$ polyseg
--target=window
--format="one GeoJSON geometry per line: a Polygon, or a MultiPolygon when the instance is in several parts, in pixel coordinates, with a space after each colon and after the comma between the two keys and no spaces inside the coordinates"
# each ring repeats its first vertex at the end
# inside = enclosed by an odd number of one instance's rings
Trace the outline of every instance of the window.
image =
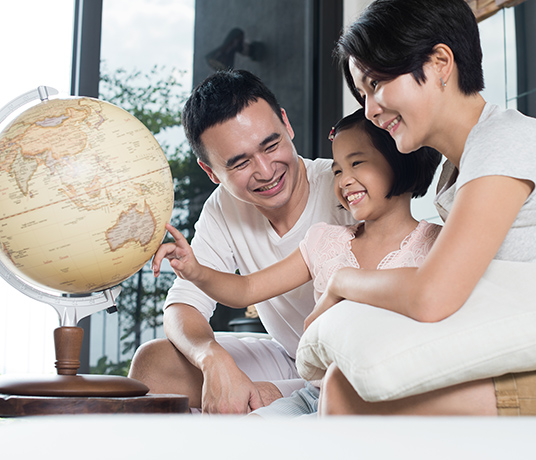
{"type": "MultiPolygon", "coordinates": [[[[193,46],[195,6],[192,0],[104,0],[102,14],[101,58],[101,79],[99,92],[104,100],[110,91],[110,85],[101,80],[115,75],[121,83],[139,87],[170,77],[178,82],[174,90],[188,95],[192,87],[193,46]]],[[[133,317],[141,315],[141,307],[136,311],[137,292],[127,294],[128,282],[123,284],[123,291],[118,301],[127,300],[128,306],[120,307],[118,312],[110,315],[104,311],[91,315],[89,363],[94,372],[122,373],[127,370],[128,361],[132,356],[138,344],[153,338],[165,336],[158,320],[150,327],[150,321],[143,321],[141,331],[132,326],[133,317]],[[121,341],[127,329],[132,331],[121,341]]],[[[173,150],[185,140],[182,128],[175,127],[163,130],[155,136],[165,150],[173,150]]],[[[142,277],[144,287],[155,291],[169,288],[170,284],[155,280],[147,266],[132,278],[134,287],[142,277]]],[[[143,295],[143,312],[152,307],[155,313],[161,313],[163,303],[154,296],[143,295]]]]}
{"type": "Polygon", "coordinates": [[[483,63],[485,88],[482,94],[485,100],[505,108],[517,108],[515,96],[517,92],[516,30],[514,8],[503,9],[493,16],[479,23],[483,56],[483,63]]]}

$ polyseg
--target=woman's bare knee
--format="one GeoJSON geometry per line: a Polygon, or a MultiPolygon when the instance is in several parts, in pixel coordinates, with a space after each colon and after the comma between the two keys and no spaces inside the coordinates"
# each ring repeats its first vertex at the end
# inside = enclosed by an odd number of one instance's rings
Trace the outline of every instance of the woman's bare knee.
{"type": "Polygon", "coordinates": [[[319,404],[319,415],[347,415],[359,413],[359,405],[362,400],[339,368],[334,364],[330,365],[322,382],[322,386],[319,404]]]}

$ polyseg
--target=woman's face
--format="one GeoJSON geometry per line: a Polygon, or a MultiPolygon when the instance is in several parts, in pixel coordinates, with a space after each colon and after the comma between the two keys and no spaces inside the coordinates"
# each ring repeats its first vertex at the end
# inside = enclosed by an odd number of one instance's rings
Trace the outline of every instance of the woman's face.
{"type": "MultiPolygon", "coordinates": [[[[411,74],[405,74],[388,81],[376,80],[365,74],[357,67],[355,61],[351,59],[349,65],[354,84],[358,92],[365,101],[365,116],[379,127],[388,131],[395,141],[400,152],[405,153],[410,153],[425,145],[430,145],[428,141],[433,133],[434,109],[431,78],[428,77],[424,83],[419,84],[411,74]]],[[[425,75],[428,70],[425,65],[425,75]]]]}

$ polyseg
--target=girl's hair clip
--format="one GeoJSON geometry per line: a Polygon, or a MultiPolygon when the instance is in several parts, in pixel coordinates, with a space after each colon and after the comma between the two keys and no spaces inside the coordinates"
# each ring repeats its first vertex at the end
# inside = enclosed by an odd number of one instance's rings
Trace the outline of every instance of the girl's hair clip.
{"type": "Polygon", "coordinates": [[[333,141],[336,133],[335,132],[335,127],[332,127],[332,128],[328,136],[328,139],[331,141],[333,141]]]}

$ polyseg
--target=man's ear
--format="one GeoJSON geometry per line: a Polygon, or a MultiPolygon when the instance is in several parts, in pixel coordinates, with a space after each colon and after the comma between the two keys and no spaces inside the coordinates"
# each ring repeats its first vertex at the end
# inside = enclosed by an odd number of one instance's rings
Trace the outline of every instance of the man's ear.
{"type": "Polygon", "coordinates": [[[438,79],[442,79],[442,81],[446,85],[451,77],[454,70],[455,62],[453,53],[450,47],[444,44],[440,43],[435,46],[432,53],[430,57],[431,63],[433,67],[437,74],[438,79]]]}
{"type": "Polygon", "coordinates": [[[210,166],[203,162],[199,160],[198,159],[198,163],[200,167],[204,170],[214,184],[220,184],[220,182],[210,166]]]}
{"type": "Polygon", "coordinates": [[[281,108],[282,118],[283,118],[283,122],[292,141],[293,138],[294,140],[294,135],[295,135],[292,127],[288,119],[285,109],[281,108]]]}

